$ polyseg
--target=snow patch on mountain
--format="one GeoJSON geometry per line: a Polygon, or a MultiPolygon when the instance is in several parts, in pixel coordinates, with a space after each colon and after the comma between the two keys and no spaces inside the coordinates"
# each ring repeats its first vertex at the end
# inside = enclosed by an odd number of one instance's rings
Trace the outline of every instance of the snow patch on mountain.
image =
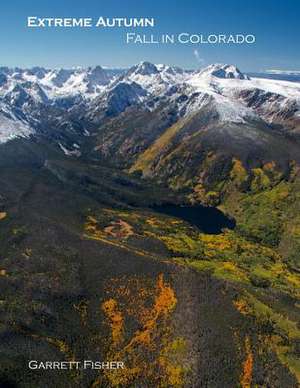
{"type": "Polygon", "coordinates": [[[81,156],[81,152],[79,150],[79,146],[77,144],[73,144],[73,147],[76,149],[71,150],[67,148],[64,146],[59,142],[58,144],[61,149],[66,156],[74,156],[79,157],[81,156]]]}
{"type": "Polygon", "coordinates": [[[241,103],[237,101],[233,101],[229,104],[227,99],[223,96],[215,94],[214,97],[214,104],[217,111],[219,115],[219,119],[221,122],[244,123],[249,120],[260,120],[257,114],[251,109],[246,107],[241,103]]]}
{"type": "Polygon", "coordinates": [[[15,138],[20,137],[28,137],[35,132],[32,129],[27,122],[21,119],[15,115],[10,107],[1,101],[0,106],[0,143],[4,143],[15,138]]]}

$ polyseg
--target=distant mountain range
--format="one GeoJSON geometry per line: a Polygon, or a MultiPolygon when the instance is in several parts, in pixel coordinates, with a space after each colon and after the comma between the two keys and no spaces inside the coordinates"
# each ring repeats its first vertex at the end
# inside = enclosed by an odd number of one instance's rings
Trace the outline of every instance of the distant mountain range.
{"type": "Polygon", "coordinates": [[[271,71],[266,71],[262,73],[253,73],[251,72],[247,74],[251,77],[265,78],[270,79],[287,81],[294,82],[300,82],[300,72],[296,71],[292,72],[286,71],[280,71],[272,70],[274,71],[269,70],[271,71]]]}

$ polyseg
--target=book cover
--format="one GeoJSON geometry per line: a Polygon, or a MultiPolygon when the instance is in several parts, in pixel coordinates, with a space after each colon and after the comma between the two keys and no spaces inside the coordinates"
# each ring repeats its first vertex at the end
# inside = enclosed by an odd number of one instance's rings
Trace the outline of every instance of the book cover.
{"type": "Polygon", "coordinates": [[[2,1],[0,16],[0,387],[7,388],[157,388],[297,388],[300,381],[300,328],[299,324],[300,248],[300,83],[299,22],[300,4],[296,1],[185,0],[171,1],[130,0],[44,1],[2,1]]]}

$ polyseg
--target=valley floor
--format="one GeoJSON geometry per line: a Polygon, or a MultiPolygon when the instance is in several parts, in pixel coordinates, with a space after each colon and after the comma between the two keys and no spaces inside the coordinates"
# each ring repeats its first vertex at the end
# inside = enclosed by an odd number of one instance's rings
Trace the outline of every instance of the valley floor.
{"type": "Polygon", "coordinates": [[[36,151],[23,144],[26,154],[17,164],[11,162],[9,144],[0,157],[0,254],[1,322],[0,383],[6,387],[208,387],[214,388],[251,387],[297,387],[299,382],[299,278],[297,272],[286,263],[278,250],[240,234],[239,229],[225,229],[214,235],[201,232],[197,227],[181,219],[153,211],[149,206],[161,188],[148,186],[136,179],[97,166],[83,167],[65,160],[47,159],[47,163],[31,157],[36,151]],[[28,360],[51,361],[124,361],[125,368],[110,370],[29,370],[28,360]]]}

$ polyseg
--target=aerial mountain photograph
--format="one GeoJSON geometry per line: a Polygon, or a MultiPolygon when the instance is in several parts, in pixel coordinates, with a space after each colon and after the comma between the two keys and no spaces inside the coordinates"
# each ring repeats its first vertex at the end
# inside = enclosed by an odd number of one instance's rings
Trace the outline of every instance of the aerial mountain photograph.
{"type": "Polygon", "coordinates": [[[15,1],[1,3],[0,29],[0,388],[296,388],[300,386],[300,34],[299,24],[300,3],[292,0],[213,1],[88,0],[84,2],[64,1],[15,1]]]}

